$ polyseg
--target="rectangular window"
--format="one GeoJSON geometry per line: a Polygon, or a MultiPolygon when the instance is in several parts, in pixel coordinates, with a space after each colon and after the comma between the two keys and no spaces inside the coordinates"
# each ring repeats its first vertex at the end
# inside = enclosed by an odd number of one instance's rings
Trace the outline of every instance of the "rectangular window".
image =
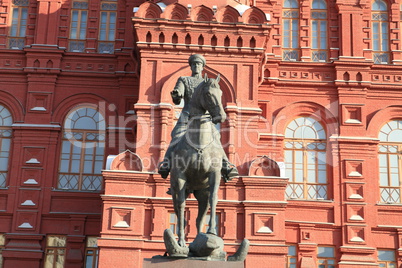
{"type": "Polygon", "coordinates": [[[97,237],[88,237],[87,240],[85,252],[85,268],[97,268],[98,266],[98,256],[99,252],[97,244],[97,237]]]}
{"type": "Polygon", "coordinates": [[[99,40],[104,41],[114,41],[115,37],[116,23],[116,12],[101,12],[101,18],[100,33],[99,40]]]}
{"type": "Polygon", "coordinates": [[[373,51],[388,51],[388,23],[386,22],[373,22],[373,51]]]}
{"type": "Polygon", "coordinates": [[[396,268],[397,266],[397,264],[395,256],[395,251],[393,250],[378,250],[378,259],[379,267],[384,268],[396,268]]]}
{"type": "Polygon", "coordinates": [[[399,12],[400,16],[400,29],[402,26],[402,5],[400,5],[400,14],[399,12]]]}
{"type": "Polygon", "coordinates": [[[400,180],[402,172],[402,160],[399,153],[402,149],[402,145],[394,144],[379,144],[379,151],[378,155],[379,161],[380,190],[381,198],[381,202],[386,203],[401,203],[401,197],[400,199],[401,191],[400,180]]]}
{"type": "Polygon", "coordinates": [[[389,35],[388,30],[389,26],[388,21],[388,15],[386,10],[372,10],[372,37],[373,53],[373,57],[374,63],[379,64],[385,64],[389,63],[389,35]]]}
{"type": "Polygon", "coordinates": [[[59,171],[58,189],[63,190],[98,191],[102,189],[102,176],[101,172],[103,166],[106,134],[105,131],[105,122],[103,116],[95,109],[87,107],[82,107],[69,113],[64,123],[64,131],[63,135],[59,171]]]}
{"type": "Polygon", "coordinates": [[[174,212],[170,212],[169,215],[169,224],[168,222],[169,228],[172,232],[172,233],[177,235],[177,218],[175,213],[174,212]]]}
{"type": "Polygon", "coordinates": [[[27,24],[28,14],[28,10],[29,0],[14,0],[13,2],[11,22],[9,36],[9,48],[14,49],[23,49],[25,45],[25,40],[27,24]]]}
{"type": "Polygon", "coordinates": [[[317,254],[318,268],[335,268],[335,248],[333,247],[319,246],[318,249],[317,254]]]}
{"type": "Polygon", "coordinates": [[[109,1],[107,2],[105,1],[101,3],[100,24],[98,51],[99,53],[103,53],[112,54],[114,51],[114,45],[116,30],[117,6],[117,2],[113,2],[109,1]]]}
{"type": "Polygon", "coordinates": [[[312,14],[312,61],[323,62],[327,61],[327,15],[326,11],[313,11],[312,14]]]}
{"type": "Polygon", "coordinates": [[[60,268],[64,267],[65,258],[66,250],[66,236],[57,236],[49,235],[51,236],[47,236],[46,243],[45,257],[45,261],[44,268],[60,268]]]}
{"type": "Polygon", "coordinates": [[[5,244],[5,236],[4,234],[0,234],[0,267],[3,267],[3,261],[2,252],[4,248],[5,244]]]}
{"type": "Polygon", "coordinates": [[[327,189],[328,185],[326,163],[326,141],[319,142],[311,141],[307,140],[285,140],[285,157],[286,173],[289,178],[289,183],[286,192],[287,199],[327,199],[327,189]]]}
{"type": "Polygon", "coordinates": [[[0,127],[0,188],[5,188],[6,186],[6,181],[8,170],[9,159],[11,144],[12,131],[11,127],[0,127]]]}
{"type": "Polygon", "coordinates": [[[295,61],[299,59],[299,55],[298,51],[299,47],[299,13],[297,9],[284,9],[283,14],[283,60],[288,61],[295,61]]]}
{"type": "Polygon", "coordinates": [[[75,1],[77,2],[73,2],[73,8],[71,14],[70,38],[69,45],[69,51],[76,52],[84,52],[85,48],[86,31],[87,27],[88,7],[88,2],[81,2],[75,1]]]}
{"type": "Polygon", "coordinates": [[[288,246],[287,264],[286,268],[296,268],[297,266],[297,249],[295,245],[292,245],[288,246]]]}
{"type": "Polygon", "coordinates": [[[62,150],[60,166],[58,189],[67,190],[72,190],[95,191],[101,190],[102,184],[102,177],[101,173],[104,157],[104,144],[105,134],[100,132],[87,131],[77,132],[65,132],[62,144],[62,150]]]}
{"type": "Polygon", "coordinates": [[[10,36],[15,37],[25,37],[26,31],[27,20],[28,8],[26,7],[15,7],[13,8],[12,17],[12,23],[11,27],[10,36]]]}

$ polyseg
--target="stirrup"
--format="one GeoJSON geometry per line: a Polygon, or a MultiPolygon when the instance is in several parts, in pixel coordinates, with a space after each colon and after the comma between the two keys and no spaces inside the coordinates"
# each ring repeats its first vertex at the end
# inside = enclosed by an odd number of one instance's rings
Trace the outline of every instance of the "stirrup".
{"type": "Polygon", "coordinates": [[[167,160],[163,160],[165,161],[160,162],[158,166],[158,172],[162,177],[162,178],[166,179],[168,176],[170,171],[169,164],[167,160]]]}
{"type": "Polygon", "coordinates": [[[230,162],[226,162],[222,168],[221,172],[222,174],[223,179],[227,182],[233,179],[233,177],[235,177],[239,175],[238,171],[235,165],[231,164],[230,162]]]}

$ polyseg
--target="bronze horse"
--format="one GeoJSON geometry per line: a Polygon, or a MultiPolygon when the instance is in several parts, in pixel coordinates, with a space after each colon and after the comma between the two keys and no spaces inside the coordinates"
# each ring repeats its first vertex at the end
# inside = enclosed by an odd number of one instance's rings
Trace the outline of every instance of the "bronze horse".
{"type": "Polygon", "coordinates": [[[184,215],[186,200],[189,194],[193,193],[198,202],[198,215],[196,220],[197,230],[199,234],[202,228],[203,222],[209,208],[211,208],[210,213],[209,227],[207,233],[216,234],[216,208],[218,197],[218,190],[221,179],[222,160],[225,154],[220,141],[220,136],[214,125],[225,121],[226,117],[221,100],[222,96],[222,92],[219,86],[220,75],[215,79],[210,79],[205,75],[204,81],[200,84],[194,92],[190,102],[190,108],[189,121],[187,125],[187,131],[176,146],[172,155],[172,162],[170,178],[172,196],[175,213],[177,217],[178,233],[178,244],[182,247],[186,246],[184,231],[185,225],[184,215]]]}

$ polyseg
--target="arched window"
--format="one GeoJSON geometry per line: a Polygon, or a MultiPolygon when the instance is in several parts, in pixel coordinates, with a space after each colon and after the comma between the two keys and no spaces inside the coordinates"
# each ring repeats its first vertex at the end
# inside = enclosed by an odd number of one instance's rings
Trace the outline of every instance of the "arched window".
{"type": "Polygon", "coordinates": [[[287,127],[285,132],[284,151],[285,155],[286,175],[290,179],[286,191],[286,197],[289,199],[327,199],[328,182],[327,177],[326,152],[326,134],[322,125],[317,121],[308,117],[299,117],[291,122],[287,127]]]}
{"type": "Polygon", "coordinates": [[[379,180],[380,188],[381,202],[386,203],[401,203],[401,183],[400,183],[402,172],[402,120],[396,120],[386,123],[381,129],[379,135],[380,144],[379,145],[379,172],[380,182],[379,180]]]}
{"type": "Polygon", "coordinates": [[[95,109],[87,107],[81,107],[70,112],[67,117],[64,123],[64,130],[62,142],[62,147],[59,172],[58,184],[57,188],[61,190],[100,191],[102,187],[102,177],[101,172],[104,161],[105,135],[105,121],[103,116],[95,109]]]}
{"type": "Polygon", "coordinates": [[[388,16],[388,10],[387,3],[382,0],[375,0],[372,4],[372,31],[373,53],[373,57],[374,63],[379,64],[385,64],[389,63],[389,49],[388,16]]]}
{"type": "Polygon", "coordinates": [[[294,61],[299,60],[299,3],[295,0],[284,0],[283,11],[283,45],[282,43],[283,51],[283,60],[288,61],[294,61]]]}
{"type": "Polygon", "coordinates": [[[328,39],[327,16],[327,4],[325,0],[314,0],[312,4],[311,18],[312,28],[312,46],[311,44],[312,52],[312,61],[320,62],[324,62],[328,61],[328,50],[327,52],[328,44],[328,39]]]}
{"type": "Polygon", "coordinates": [[[10,152],[12,133],[11,125],[13,121],[11,114],[8,109],[1,105],[0,106],[0,188],[5,188],[8,169],[9,156],[10,152]]]}

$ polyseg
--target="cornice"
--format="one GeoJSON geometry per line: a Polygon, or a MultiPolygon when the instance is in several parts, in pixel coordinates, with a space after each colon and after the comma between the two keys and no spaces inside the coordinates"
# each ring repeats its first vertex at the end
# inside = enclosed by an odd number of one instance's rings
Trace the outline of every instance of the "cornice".
{"type": "Polygon", "coordinates": [[[169,5],[162,11],[158,5],[147,2],[141,5],[136,11],[132,19],[136,40],[136,47],[141,50],[152,49],[156,51],[160,50],[197,51],[203,51],[225,53],[258,54],[264,55],[271,26],[267,20],[267,15],[259,9],[255,7],[251,7],[241,15],[234,9],[228,6],[219,8],[213,11],[204,6],[185,8],[177,3],[169,5]]]}

